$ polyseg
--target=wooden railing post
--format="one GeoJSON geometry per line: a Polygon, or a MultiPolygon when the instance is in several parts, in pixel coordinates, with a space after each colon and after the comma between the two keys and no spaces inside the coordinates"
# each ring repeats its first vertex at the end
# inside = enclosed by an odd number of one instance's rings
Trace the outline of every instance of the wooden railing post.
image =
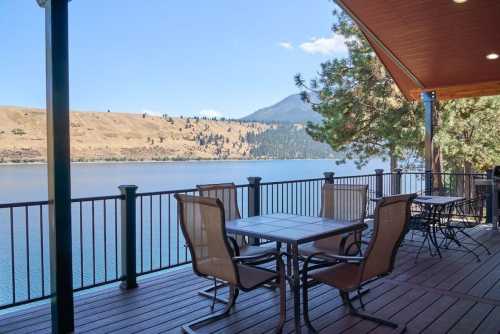
{"type": "MultiPolygon", "coordinates": [[[[261,177],[248,177],[247,179],[249,183],[248,190],[248,217],[257,216],[261,215],[260,200],[260,187],[261,177]]],[[[260,242],[260,240],[255,238],[250,238],[250,243],[257,246],[260,242]]]]}
{"type": "Polygon", "coordinates": [[[120,287],[124,289],[131,289],[137,287],[136,260],[136,192],[138,187],[134,185],[122,185],[118,187],[123,197],[121,201],[121,252],[122,274],[124,279],[120,287]]]}
{"type": "Polygon", "coordinates": [[[392,188],[393,192],[392,193],[393,195],[397,195],[402,193],[402,169],[398,168],[393,171],[393,180],[394,184],[392,188]]]}
{"type": "Polygon", "coordinates": [[[382,169],[377,169],[375,170],[376,178],[376,186],[375,188],[376,198],[380,198],[383,197],[383,174],[384,170],[382,169]]]}
{"type": "Polygon", "coordinates": [[[324,173],[325,182],[329,184],[333,184],[334,183],[334,179],[335,173],[333,172],[324,172],[323,175],[324,173]]]}

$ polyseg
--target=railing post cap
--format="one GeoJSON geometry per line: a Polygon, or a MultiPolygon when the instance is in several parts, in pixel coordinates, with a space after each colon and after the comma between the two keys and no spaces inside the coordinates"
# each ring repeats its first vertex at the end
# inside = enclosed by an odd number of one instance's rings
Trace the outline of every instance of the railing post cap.
{"type": "Polygon", "coordinates": [[[334,172],[324,172],[323,174],[325,178],[333,178],[335,174],[334,172]]]}
{"type": "Polygon", "coordinates": [[[257,176],[252,176],[254,177],[249,177],[247,178],[248,182],[253,184],[254,183],[261,183],[259,182],[263,179],[262,178],[257,176]]]}
{"type": "Polygon", "coordinates": [[[403,170],[401,168],[398,168],[394,169],[394,173],[395,172],[399,174],[401,174],[403,170]]]}
{"type": "Polygon", "coordinates": [[[121,192],[128,192],[135,191],[139,188],[138,187],[137,185],[121,185],[117,188],[119,188],[121,192]]]}
{"type": "Polygon", "coordinates": [[[383,174],[384,170],[385,169],[375,169],[375,173],[378,174],[383,174]]]}

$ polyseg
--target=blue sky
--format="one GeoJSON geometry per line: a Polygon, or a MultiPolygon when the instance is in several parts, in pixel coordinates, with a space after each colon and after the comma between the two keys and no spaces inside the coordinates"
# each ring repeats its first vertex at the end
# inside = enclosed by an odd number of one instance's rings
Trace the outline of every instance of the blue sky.
{"type": "MultiPolygon", "coordinates": [[[[81,110],[164,113],[171,115],[188,115],[213,114],[237,118],[276,102],[290,94],[298,92],[293,80],[294,74],[301,72],[308,78],[313,77],[323,60],[345,54],[342,40],[331,33],[333,3],[327,0],[210,0],[141,0],[71,0],[70,5],[70,96],[71,110],[81,110]]],[[[0,0],[0,104],[45,107],[44,14],[34,0],[0,0]]]]}

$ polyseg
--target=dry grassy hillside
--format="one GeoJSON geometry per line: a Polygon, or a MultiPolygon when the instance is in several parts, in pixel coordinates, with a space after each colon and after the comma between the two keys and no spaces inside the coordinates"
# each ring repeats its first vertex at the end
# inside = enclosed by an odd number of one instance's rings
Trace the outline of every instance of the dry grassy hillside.
{"type": "MultiPolygon", "coordinates": [[[[237,121],[220,121],[186,118],[159,117],[139,114],[84,112],[72,112],[70,117],[71,125],[71,152],[73,161],[134,160],[216,159],[249,159],[252,146],[245,140],[248,133],[261,133],[271,126],[258,123],[241,123],[237,121]]],[[[44,110],[18,107],[0,107],[0,162],[46,161],[46,115],[44,110]]]]}

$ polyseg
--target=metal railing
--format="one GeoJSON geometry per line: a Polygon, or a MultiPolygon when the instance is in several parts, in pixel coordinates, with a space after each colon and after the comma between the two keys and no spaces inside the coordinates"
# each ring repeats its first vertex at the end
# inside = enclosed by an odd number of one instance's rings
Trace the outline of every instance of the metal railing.
{"type": "MultiPolygon", "coordinates": [[[[50,273],[48,207],[48,201],[31,202],[4,204],[0,204],[0,270],[2,274],[0,281],[0,309],[46,298],[50,296],[50,273]]],[[[121,280],[118,250],[120,246],[120,217],[119,202],[122,196],[104,196],[72,199],[72,226],[73,284],[75,291],[81,290],[121,280]]]]}
{"type": "MultiPolygon", "coordinates": [[[[122,186],[120,195],[72,199],[72,227],[73,285],[75,292],[114,282],[123,281],[125,288],[135,288],[137,276],[188,264],[191,260],[179,226],[175,194],[197,194],[196,188],[151,192],[136,193],[137,186],[122,186]]],[[[0,204],[0,304],[1,309],[44,299],[50,297],[50,283],[48,201],[0,204]]],[[[319,215],[321,207],[321,190],[324,183],[368,185],[368,216],[372,215],[376,204],[372,199],[386,195],[425,191],[425,173],[396,171],[391,174],[377,169],[374,174],[335,177],[333,173],[326,173],[322,178],[293,180],[274,182],[261,182],[260,177],[252,177],[247,184],[237,185],[237,203],[242,217],[275,213],[287,213],[314,216],[319,215]]],[[[444,187],[453,195],[472,196],[474,179],[486,178],[486,174],[462,174],[444,173],[436,176],[442,177],[444,187]]]]}

